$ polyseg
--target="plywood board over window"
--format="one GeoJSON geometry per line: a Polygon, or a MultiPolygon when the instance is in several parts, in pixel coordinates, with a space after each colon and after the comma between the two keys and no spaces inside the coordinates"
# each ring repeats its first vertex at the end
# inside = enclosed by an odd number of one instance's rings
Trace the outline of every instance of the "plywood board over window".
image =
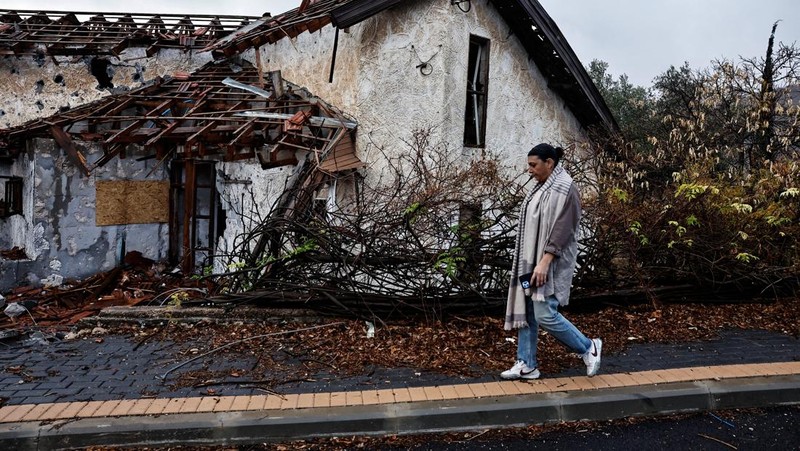
{"type": "Polygon", "coordinates": [[[156,223],[166,223],[169,219],[169,182],[165,181],[96,181],[96,226],[156,223]]]}

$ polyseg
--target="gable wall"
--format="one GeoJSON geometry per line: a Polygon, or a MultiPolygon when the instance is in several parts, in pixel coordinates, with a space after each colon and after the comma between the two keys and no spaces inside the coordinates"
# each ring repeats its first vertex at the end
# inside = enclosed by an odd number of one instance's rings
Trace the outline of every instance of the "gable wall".
{"type": "Polygon", "coordinates": [[[358,144],[359,156],[369,164],[379,163],[381,156],[378,147],[389,149],[389,153],[402,151],[402,140],[408,140],[415,128],[434,127],[435,139],[468,156],[481,154],[481,149],[463,149],[463,120],[465,107],[469,35],[473,34],[490,39],[490,72],[486,151],[499,155],[510,164],[524,168],[524,156],[533,145],[546,140],[564,145],[584,138],[579,123],[558,97],[547,88],[546,82],[524,49],[494,8],[484,2],[473,2],[470,13],[462,12],[447,0],[406,2],[340,33],[333,83],[328,83],[335,30],[331,25],[313,34],[305,33],[292,40],[286,39],[261,49],[265,70],[281,70],[284,78],[303,86],[356,119],[359,124],[358,144]],[[422,75],[416,65],[428,60],[434,70],[429,76],[422,75]]]}

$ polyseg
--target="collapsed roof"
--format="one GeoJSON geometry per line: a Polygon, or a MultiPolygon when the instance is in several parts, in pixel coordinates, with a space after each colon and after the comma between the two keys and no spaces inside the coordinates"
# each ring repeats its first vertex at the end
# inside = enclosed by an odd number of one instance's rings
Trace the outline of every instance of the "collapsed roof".
{"type": "Polygon", "coordinates": [[[116,55],[130,47],[145,47],[149,57],[161,49],[199,50],[238,29],[251,23],[259,17],[253,16],[196,15],[113,13],[48,12],[16,10],[0,10],[0,55],[46,55],[50,56],[87,55],[116,55]],[[90,16],[88,20],[80,21],[79,16],[90,16]]]}
{"type": "Polygon", "coordinates": [[[115,157],[124,158],[128,144],[138,144],[160,161],[171,158],[205,158],[231,161],[257,157],[265,168],[296,163],[295,150],[314,151],[321,170],[333,172],[360,167],[361,163],[354,154],[351,130],[356,127],[356,123],[347,119],[319,99],[281,79],[279,72],[268,73],[266,77],[249,64],[238,65],[227,62],[208,64],[195,72],[157,80],[145,87],[120,95],[110,96],[79,108],[57,114],[46,119],[38,119],[11,129],[0,130],[0,146],[13,155],[23,150],[25,140],[36,137],[53,138],[86,176],[115,157]],[[101,158],[90,163],[76,144],[75,140],[100,143],[104,152],[101,158]]]}

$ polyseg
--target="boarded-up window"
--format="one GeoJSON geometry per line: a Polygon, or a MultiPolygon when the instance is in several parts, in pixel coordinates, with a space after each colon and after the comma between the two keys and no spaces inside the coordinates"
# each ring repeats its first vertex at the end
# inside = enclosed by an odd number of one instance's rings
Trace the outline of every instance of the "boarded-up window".
{"type": "Polygon", "coordinates": [[[129,224],[166,223],[169,219],[169,182],[163,181],[96,181],[96,226],[129,224]]]}

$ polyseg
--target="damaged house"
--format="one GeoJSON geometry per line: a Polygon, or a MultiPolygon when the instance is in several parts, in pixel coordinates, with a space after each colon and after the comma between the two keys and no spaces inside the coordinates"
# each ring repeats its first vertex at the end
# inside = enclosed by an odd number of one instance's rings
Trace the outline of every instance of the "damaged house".
{"type": "Polygon", "coordinates": [[[133,251],[152,261],[163,261],[186,272],[224,271],[215,257],[229,252],[238,238],[261,217],[289,203],[335,205],[364,178],[379,171],[388,155],[402,151],[414,130],[425,128],[468,160],[491,152],[522,168],[522,154],[542,140],[565,144],[586,141],[592,128],[615,130],[615,121],[582,66],[549,16],[536,0],[389,0],[303,0],[298,8],[276,16],[187,18],[157,16],[109,18],[101,13],[82,23],[73,15],[33,14],[5,11],[0,26],[0,69],[20,87],[3,93],[0,138],[0,249],[7,258],[0,258],[0,291],[25,284],[55,284],[115,268],[133,251]],[[314,198],[297,198],[291,188],[301,185],[320,186],[314,198]],[[83,87],[73,89],[72,73],[83,87]]]}

